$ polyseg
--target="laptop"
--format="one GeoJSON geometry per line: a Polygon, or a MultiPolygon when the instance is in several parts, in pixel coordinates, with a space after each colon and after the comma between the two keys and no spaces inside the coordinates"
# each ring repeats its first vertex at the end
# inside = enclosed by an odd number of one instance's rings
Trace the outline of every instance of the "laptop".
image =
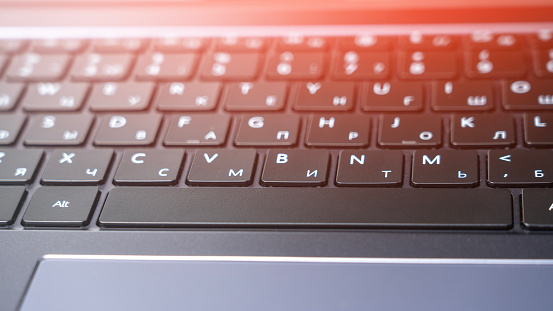
{"type": "Polygon", "coordinates": [[[235,0],[173,1],[1,0],[0,5],[0,310],[129,309],[231,309],[354,310],[377,308],[392,310],[513,310],[524,306],[542,310],[553,305],[546,290],[551,283],[553,248],[553,6],[550,0],[511,1],[461,1],[235,0]],[[398,288],[412,296],[398,296],[398,288]]]}

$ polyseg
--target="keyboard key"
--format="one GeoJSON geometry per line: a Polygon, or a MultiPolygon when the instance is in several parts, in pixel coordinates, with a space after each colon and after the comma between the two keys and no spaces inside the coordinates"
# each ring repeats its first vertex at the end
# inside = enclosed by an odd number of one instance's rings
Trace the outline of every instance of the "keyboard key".
{"type": "Polygon", "coordinates": [[[502,81],[503,106],[507,109],[518,110],[538,110],[553,109],[553,80],[547,80],[536,80],[532,81],[522,80],[506,80],[502,81]]]}
{"type": "Polygon", "coordinates": [[[4,68],[8,62],[8,57],[5,55],[0,55],[0,75],[3,72],[4,68]]]}
{"type": "Polygon", "coordinates": [[[360,34],[355,36],[349,36],[341,37],[337,39],[339,49],[343,51],[344,50],[367,51],[384,51],[388,50],[392,44],[393,38],[388,36],[379,36],[371,34],[360,34]]]}
{"type": "Polygon", "coordinates": [[[457,150],[453,151],[449,150],[416,150],[413,155],[412,184],[418,187],[437,187],[460,186],[476,186],[479,182],[478,157],[476,151],[468,150],[457,150]]]}
{"type": "Polygon", "coordinates": [[[553,48],[553,32],[549,29],[543,29],[539,30],[535,33],[530,35],[529,38],[530,45],[536,48],[542,48],[544,49],[553,48]]]}
{"type": "Polygon", "coordinates": [[[153,39],[153,48],[155,51],[168,52],[200,52],[204,50],[209,44],[209,39],[203,38],[198,38],[194,37],[188,38],[166,37],[166,38],[153,39]]]}
{"type": "Polygon", "coordinates": [[[41,187],[35,192],[23,217],[22,224],[27,227],[36,226],[82,227],[88,224],[94,207],[97,201],[99,192],[97,188],[90,186],[86,187],[64,186],[58,186],[54,187],[41,187]]]}
{"type": "Polygon", "coordinates": [[[526,144],[533,147],[548,146],[553,146],[553,114],[549,113],[532,113],[534,114],[527,113],[524,117],[524,139],[526,144]]]}
{"type": "Polygon", "coordinates": [[[306,145],[312,147],[363,147],[368,146],[369,142],[370,120],[367,116],[355,115],[335,115],[337,116],[316,114],[310,116],[308,131],[306,138],[306,145]]]}
{"type": "Polygon", "coordinates": [[[14,143],[17,138],[19,133],[25,122],[26,117],[22,114],[14,113],[16,114],[0,114],[0,145],[9,145],[14,143]]]}
{"type": "Polygon", "coordinates": [[[238,130],[235,141],[236,146],[292,146],[296,145],[300,126],[300,116],[296,115],[258,115],[248,114],[241,117],[238,130]]]}
{"type": "Polygon", "coordinates": [[[198,61],[198,55],[193,53],[179,54],[173,54],[158,52],[148,53],[139,56],[135,70],[135,75],[138,80],[174,80],[181,81],[189,79],[194,72],[198,61]]]}
{"type": "Polygon", "coordinates": [[[390,54],[387,52],[360,52],[349,50],[335,55],[332,72],[333,79],[340,80],[352,80],[375,79],[383,79],[388,78],[390,71],[390,54]]]}
{"type": "Polygon", "coordinates": [[[378,138],[378,144],[383,147],[429,147],[441,145],[442,141],[441,133],[442,129],[441,120],[439,116],[429,115],[405,115],[401,116],[385,115],[381,115],[380,120],[378,138]]]}
{"type": "Polygon", "coordinates": [[[286,51],[279,54],[274,54],[269,57],[269,63],[267,75],[267,79],[297,79],[316,80],[322,78],[324,72],[325,54],[321,52],[294,52],[286,51]]]}
{"type": "Polygon", "coordinates": [[[109,145],[132,146],[141,146],[154,144],[161,121],[161,116],[156,114],[126,114],[124,115],[104,115],[94,141],[94,145],[109,145]]]}
{"type": "Polygon", "coordinates": [[[550,78],[553,77],[553,48],[548,50],[539,50],[533,51],[533,59],[534,71],[537,76],[542,77],[546,77],[550,78]]]}
{"type": "Polygon", "coordinates": [[[225,104],[225,109],[229,111],[275,111],[283,109],[285,104],[288,89],[287,82],[240,82],[238,83],[231,83],[227,84],[225,92],[226,95],[224,100],[225,104]]]}
{"type": "Polygon", "coordinates": [[[455,36],[443,34],[424,34],[418,31],[414,31],[408,36],[399,36],[399,48],[406,50],[451,50],[455,49],[458,45],[459,38],[455,36]]]}
{"type": "Polygon", "coordinates": [[[347,111],[352,109],[355,101],[355,85],[351,82],[301,82],[296,84],[292,94],[293,94],[294,109],[300,111],[347,111]]]}
{"type": "Polygon", "coordinates": [[[99,225],[103,227],[237,227],[284,228],[402,228],[421,229],[425,228],[474,229],[507,229],[513,226],[511,195],[507,189],[391,189],[327,188],[217,188],[127,188],[114,188],[110,193],[99,218],[99,225]]]}
{"type": "Polygon", "coordinates": [[[452,119],[451,132],[451,144],[458,147],[493,147],[512,146],[516,143],[514,121],[512,116],[507,114],[502,114],[476,115],[454,115],[452,119]]]}
{"type": "Polygon", "coordinates": [[[31,51],[43,54],[70,53],[76,53],[82,51],[86,47],[87,43],[85,40],[77,39],[42,39],[38,40],[33,40],[31,43],[31,51]]]}
{"type": "Polygon", "coordinates": [[[538,230],[542,229],[549,230],[553,229],[553,189],[523,189],[522,194],[522,211],[523,217],[522,221],[525,227],[532,230],[538,230]]]}
{"type": "Polygon", "coordinates": [[[85,150],[73,149],[55,149],[51,156],[41,181],[44,184],[63,184],[96,185],[104,182],[107,171],[113,156],[113,149],[107,149],[85,150]]]}
{"type": "Polygon", "coordinates": [[[146,48],[149,42],[149,41],[145,39],[135,38],[104,38],[102,39],[94,39],[91,44],[93,50],[97,52],[110,53],[123,53],[127,52],[132,53],[140,52],[146,48]]]}
{"type": "Polygon", "coordinates": [[[459,82],[445,81],[434,81],[432,84],[432,108],[437,111],[482,111],[494,109],[494,96],[493,83],[486,81],[463,81],[459,82]]]}
{"type": "Polygon", "coordinates": [[[169,128],[163,143],[168,146],[181,146],[200,145],[217,146],[222,145],[226,142],[227,133],[230,122],[230,116],[217,114],[195,114],[191,115],[175,115],[171,117],[169,128]]]}
{"type": "Polygon", "coordinates": [[[58,114],[54,115],[33,115],[23,143],[27,145],[80,145],[84,143],[93,121],[93,116],[86,114],[58,114]]]}
{"type": "Polygon", "coordinates": [[[300,34],[293,33],[286,36],[276,39],[276,48],[279,50],[302,51],[318,51],[325,50],[329,47],[330,43],[330,38],[325,37],[309,36],[304,36],[300,34]]]}
{"type": "Polygon", "coordinates": [[[268,151],[265,162],[261,179],[261,183],[266,186],[324,186],[327,182],[327,177],[330,155],[327,150],[300,150],[274,149],[268,151]]]}
{"type": "Polygon", "coordinates": [[[22,106],[27,111],[75,111],[81,108],[83,101],[89,90],[89,85],[85,83],[78,83],[64,82],[62,83],[42,83],[30,84],[22,100],[22,106]]]}
{"type": "Polygon", "coordinates": [[[89,53],[76,56],[70,74],[72,80],[77,81],[120,81],[127,77],[131,68],[132,64],[134,60],[134,56],[130,54],[106,54],[89,53]]]}
{"type": "Polygon", "coordinates": [[[492,150],[488,152],[488,183],[492,186],[547,186],[553,184],[553,151],[549,150],[492,150]]]}
{"type": "Polygon", "coordinates": [[[524,76],[527,70],[526,66],[525,53],[521,50],[493,50],[482,49],[484,50],[470,51],[465,53],[465,69],[466,75],[470,78],[516,78],[524,76]]]}
{"type": "Polygon", "coordinates": [[[43,154],[43,150],[35,150],[31,149],[27,150],[18,150],[0,149],[0,184],[24,184],[30,182],[34,177],[36,169],[42,158],[43,154]]]}
{"type": "Polygon", "coordinates": [[[191,82],[189,83],[174,82],[170,83],[159,83],[154,102],[159,111],[203,111],[212,110],[216,107],[222,87],[220,82],[191,82]]]}
{"type": "Polygon", "coordinates": [[[251,52],[264,51],[267,47],[271,39],[266,38],[256,37],[239,37],[230,35],[215,39],[215,50],[220,51],[245,52],[251,52]]]}
{"type": "Polygon", "coordinates": [[[4,40],[0,40],[0,54],[14,54],[20,52],[24,50],[28,44],[28,42],[23,40],[9,39],[2,39],[4,40]]]}
{"type": "Polygon", "coordinates": [[[413,51],[415,52],[401,51],[398,54],[398,76],[402,79],[447,79],[457,77],[457,53],[452,51],[413,51]]]}
{"type": "Polygon", "coordinates": [[[400,151],[344,151],[340,151],[336,181],[336,186],[400,186],[403,179],[403,153],[400,151]]]}
{"type": "Polygon", "coordinates": [[[14,108],[18,101],[22,93],[24,88],[24,84],[20,83],[8,83],[0,82],[0,111],[8,111],[14,108]]]}
{"type": "Polygon", "coordinates": [[[136,111],[145,110],[148,106],[154,92],[155,84],[147,82],[124,82],[126,83],[108,82],[110,83],[94,84],[88,102],[89,108],[94,111],[136,111]]]}
{"type": "Polygon", "coordinates": [[[121,185],[172,185],[177,183],[182,167],[185,154],[184,149],[158,150],[148,150],[134,149],[132,150],[126,150],[123,155],[114,179],[114,183],[121,185]]]}
{"type": "Polygon", "coordinates": [[[368,111],[415,111],[423,109],[423,84],[419,82],[376,82],[374,83],[365,83],[363,86],[362,96],[363,110],[368,111]]]}
{"type": "Polygon", "coordinates": [[[201,75],[202,78],[208,80],[253,80],[258,74],[261,58],[261,54],[257,53],[238,53],[214,52],[213,54],[209,55],[204,63],[201,75]]]}
{"type": "Polygon", "coordinates": [[[465,42],[466,46],[470,49],[493,49],[506,50],[519,49],[523,47],[524,39],[523,35],[513,34],[496,34],[490,31],[486,30],[479,30],[474,32],[469,36],[465,37],[465,42]]]}
{"type": "Polygon", "coordinates": [[[24,187],[0,187],[0,226],[7,226],[11,225],[14,221],[17,212],[21,207],[24,201],[26,195],[26,191],[24,187]]]}
{"type": "Polygon", "coordinates": [[[197,149],[187,179],[187,184],[195,186],[246,186],[251,184],[253,179],[256,160],[257,155],[255,150],[252,149],[242,150],[197,149]]]}
{"type": "Polygon", "coordinates": [[[27,53],[14,56],[7,70],[6,76],[9,81],[35,81],[46,82],[57,81],[61,79],[65,73],[70,60],[70,55],[61,54],[41,55],[34,53],[27,53]]]}

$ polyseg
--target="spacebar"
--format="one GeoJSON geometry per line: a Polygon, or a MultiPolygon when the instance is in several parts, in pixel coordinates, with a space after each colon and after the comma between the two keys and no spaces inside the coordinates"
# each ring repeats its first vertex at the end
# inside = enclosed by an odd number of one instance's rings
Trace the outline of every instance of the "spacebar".
{"type": "Polygon", "coordinates": [[[97,223],[102,227],[197,227],[220,228],[230,227],[285,228],[427,228],[478,229],[507,229],[513,225],[511,193],[505,189],[377,189],[355,188],[171,188],[129,187],[113,189],[109,194],[97,223]]]}

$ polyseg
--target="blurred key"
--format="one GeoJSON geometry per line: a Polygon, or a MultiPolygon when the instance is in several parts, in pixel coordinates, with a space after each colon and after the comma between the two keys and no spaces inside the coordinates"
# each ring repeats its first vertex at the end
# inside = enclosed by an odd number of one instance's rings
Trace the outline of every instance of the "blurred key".
{"type": "Polygon", "coordinates": [[[408,36],[399,36],[399,48],[406,50],[452,50],[456,48],[458,44],[459,38],[455,36],[451,35],[443,34],[424,34],[418,31],[414,31],[408,36]]]}
{"type": "Polygon", "coordinates": [[[490,110],[494,108],[494,90],[492,82],[488,81],[432,81],[432,98],[431,100],[432,108],[437,111],[477,111],[490,110]]]}
{"type": "Polygon", "coordinates": [[[11,114],[0,114],[0,145],[9,145],[14,143],[20,132],[22,128],[26,118],[23,114],[15,113],[11,114]]]}
{"type": "Polygon", "coordinates": [[[549,29],[542,29],[533,34],[532,33],[529,37],[529,41],[532,46],[539,49],[546,49],[553,48],[553,30],[549,29]]]}
{"type": "Polygon", "coordinates": [[[502,80],[502,90],[503,105],[505,109],[522,110],[548,110],[553,109],[553,79],[542,79],[538,80],[502,80]]]}
{"type": "Polygon", "coordinates": [[[89,85],[85,83],[79,83],[64,82],[60,83],[39,83],[29,84],[26,92],[22,100],[22,106],[27,111],[75,111],[80,109],[87,94],[89,89],[89,85]]]}
{"type": "Polygon", "coordinates": [[[168,52],[201,52],[207,47],[209,43],[209,39],[203,38],[197,38],[193,37],[189,38],[167,37],[165,38],[153,39],[153,47],[155,51],[168,52]]]}
{"type": "Polygon", "coordinates": [[[163,111],[205,111],[215,109],[218,101],[222,86],[220,82],[191,82],[187,83],[179,82],[174,82],[170,83],[159,83],[154,101],[154,103],[158,110],[163,111]]]}
{"type": "Polygon", "coordinates": [[[542,77],[546,77],[550,78],[553,77],[553,47],[548,50],[542,49],[533,51],[533,59],[534,71],[537,76],[542,77]]]}
{"type": "Polygon", "coordinates": [[[92,40],[91,44],[93,50],[97,52],[108,53],[123,53],[127,52],[134,53],[144,50],[147,46],[150,40],[138,38],[106,38],[104,39],[96,39],[92,40]]]}
{"type": "Polygon", "coordinates": [[[384,79],[388,77],[390,73],[390,54],[387,52],[359,52],[351,50],[335,54],[332,72],[332,78],[339,80],[349,80],[372,79],[384,79]]]}
{"type": "Polygon", "coordinates": [[[21,83],[10,83],[0,82],[0,111],[8,111],[14,108],[18,101],[21,95],[25,85],[21,83]]]}
{"type": "Polygon", "coordinates": [[[219,51],[235,51],[233,52],[264,51],[267,47],[270,39],[266,38],[256,37],[240,37],[232,35],[228,35],[223,37],[215,39],[215,49],[219,51]]]}
{"type": "Polygon", "coordinates": [[[376,82],[372,83],[364,83],[362,93],[362,108],[366,111],[412,111],[421,110],[423,107],[423,84],[420,82],[376,82]]]}
{"type": "Polygon", "coordinates": [[[417,51],[413,52],[401,51],[398,54],[398,74],[401,79],[445,79],[457,77],[457,53],[452,51],[417,51]]]}
{"type": "Polygon", "coordinates": [[[276,39],[276,46],[278,50],[303,51],[320,51],[325,50],[329,47],[331,39],[327,37],[309,36],[305,36],[301,34],[293,33],[276,39]]]}
{"type": "Polygon", "coordinates": [[[378,144],[383,147],[433,147],[441,145],[442,141],[442,122],[440,116],[432,115],[381,115],[379,124],[378,144]]]}
{"type": "Polygon", "coordinates": [[[154,90],[155,85],[153,83],[145,82],[124,82],[126,83],[108,82],[110,83],[94,84],[88,102],[89,108],[94,111],[137,111],[144,110],[149,106],[154,90]]]}
{"type": "Polygon", "coordinates": [[[393,38],[388,36],[379,36],[371,34],[360,34],[355,36],[351,36],[341,37],[337,39],[338,43],[338,47],[342,50],[367,51],[384,51],[389,50],[392,45],[393,38]]]}
{"type": "Polygon", "coordinates": [[[285,51],[281,53],[276,53],[269,56],[269,62],[267,76],[268,79],[308,79],[312,80],[319,79],[324,75],[325,54],[321,52],[297,52],[285,51]]]}
{"type": "Polygon", "coordinates": [[[9,81],[33,81],[48,82],[60,80],[65,74],[68,65],[70,61],[70,56],[63,54],[54,54],[42,55],[34,53],[27,53],[14,56],[7,70],[6,76],[9,81]]]}
{"type": "Polygon", "coordinates": [[[154,53],[146,53],[139,56],[135,69],[135,75],[138,80],[168,80],[179,81],[188,80],[194,72],[198,61],[198,55],[191,53],[181,54],[156,52],[154,53]]]}
{"type": "Polygon", "coordinates": [[[87,43],[85,40],[77,39],[41,39],[37,40],[33,40],[31,43],[31,51],[43,54],[68,53],[76,53],[82,51],[86,47],[87,43]]]}
{"type": "Polygon", "coordinates": [[[109,146],[140,146],[149,145],[154,144],[161,121],[161,116],[157,114],[129,114],[122,115],[104,115],[101,122],[94,141],[94,145],[109,146]]]}
{"type": "Polygon", "coordinates": [[[228,129],[230,122],[230,115],[214,114],[190,114],[188,115],[175,115],[171,117],[168,131],[164,140],[164,144],[168,146],[178,146],[201,145],[216,146],[225,144],[228,129]]]}
{"type": "Polygon", "coordinates": [[[515,134],[515,127],[513,116],[506,114],[466,114],[464,115],[454,115],[452,119],[451,130],[451,142],[454,146],[461,147],[465,147],[469,146],[476,147],[491,147],[512,146],[516,143],[515,134]]]}
{"type": "Polygon", "coordinates": [[[465,52],[465,73],[470,78],[515,78],[524,76],[527,70],[526,64],[525,53],[521,50],[493,50],[484,49],[465,52]]]}
{"type": "Polygon", "coordinates": [[[294,109],[300,111],[345,111],[350,110],[353,108],[355,100],[355,86],[353,82],[299,82],[295,84],[293,91],[294,97],[293,96],[294,109]]]}
{"type": "Polygon", "coordinates": [[[201,74],[201,78],[208,80],[253,80],[258,74],[259,69],[262,57],[260,53],[239,53],[215,52],[213,54],[207,55],[207,59],[204,64],[201,74]]]}
{"type": "Polygon", "coordinates": [[[18,150],[0,149],[0,184],[24,184],[30,182],[34,178],[36,169],[38,166],[43,156],[43,151],[34,149],[26,150],[18,150]]]}
{"type": "Polygon", "coordinates": [[[70,73],[72,80],[79,81],[118,81],[127,77],[135,57],[131,54],[109,54],[87,53],[76,56],[70,73]]]}
{"type": "Polygon", "coordinates": [[[288,86],[286,82],[240,82],[236,83],[231,83],[227,84],[225,92],[225,109],[229,111],[271,111],[282,110],[284,107],[288,90],[288,86]]]}
{"type": "Polygon", "coordinates": [[[4,40],[0,40],[0,54],[12,54],[20,52],[25,49],[28,44],[28,42],[23,40],[11,39],[2,39],[4,40]]]}
{"type": "Polygon", "coordinates": [[[48,115],[43,114],[39,115],[34,115],[31,119],[29,127],[24,138],[25,145],[80,145],[84,143],[93,121],[93,116],[86,114],[56,114],[48,115]]]}
{"type": "Polygon", "coordinates": [[[487,30],[479,30],[474,32],[469,36],[465,36],[465,44],[467,48],[476,50],[481,49],[501,49],[505,50],[510,49],[521,49],[524,45],[525,41],[523,35],[513,34],[497,34],[487,30]]]}

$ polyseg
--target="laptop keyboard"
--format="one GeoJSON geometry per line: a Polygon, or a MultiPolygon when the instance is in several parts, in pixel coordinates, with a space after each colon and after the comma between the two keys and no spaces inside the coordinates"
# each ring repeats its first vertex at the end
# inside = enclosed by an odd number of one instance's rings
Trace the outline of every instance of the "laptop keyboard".
{"type": "Polygon", "coordinates": [[[274,38],[233,37],[211,38],[15,40],[0,40],[0,224],[4,229],[41,228],[109,229],[117,228],[337,228],[493,230],[518,233],[553,229],[553,41],[552,33],[506,34],[479,32],[463,35],[427,35],[416,32],[403,36],[306,37],[298,35],[274,38]]]}

